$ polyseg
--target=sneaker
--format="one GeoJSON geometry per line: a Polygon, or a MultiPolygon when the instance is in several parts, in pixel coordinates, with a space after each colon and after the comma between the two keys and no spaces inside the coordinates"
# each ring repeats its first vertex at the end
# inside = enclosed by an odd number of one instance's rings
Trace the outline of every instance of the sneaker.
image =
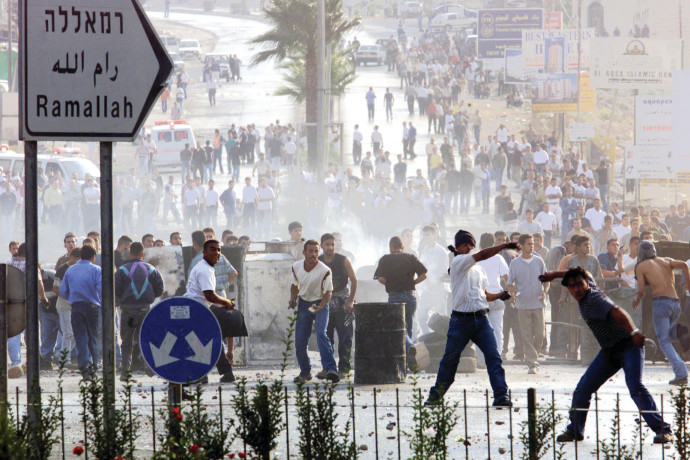
{"type": "Polygon", "coordinates": [[[434,398],[430,397],[424,402],[424,406],[430,407],[431,406],[437,406],[442,404],[442,398],[434,398]]]}
{"type": "Polygon", "coordinates": [[[684,377],[677,377],[669,381],[669,385],[675,385],[679,386],[683,385],[687,385],[688,381],[688,377],[686,376],[684,377]]]}
{"type": "Polygon", "coordinates": [[[565,431],[565,432],[561,434],[556,437],[556,441],[559,442],[563,443],[577,441],[582,441],[584,438],[582,434],[580,434],[574,435],[576,434],[570,431],[565,431]]]}
{"type": "Polygon", "coordinates": [[[535,366],[530,366],[528,369],[528,374],[532,375],[537,374],[537,367],[535,366]]]}
{"type": "Polygon", "coordinates": [[[39,370],[44,371],[53,371],[54,369],[50,358],[45,358],[41,356],[39,356],[39,370]]]}
{"type": "Polygon", "coordinates": [[[233,373],[232,372],[228,372],[222,376],[220,380],[220,383],[231,383],[235,381],[235,378],[233,373]]]}
{"type": "Polygon", "coordinates": [[[337,372],[333,371],[328,371],[326,377],[326,379],[330,381],[332,383],[338,383],[340,380],[340,378],[337,372]]]}
{"type": "Polygon", "coordinates": [[[494,407],[512,407],[512,403],[508,397],[506,396],[501,399],[497,400],[494,401],[492,405],[494,407]]]}
{"type": "Polygon", "coordinates": [[[292,381],[295,383],[305,383],[312,380],[312,376],[310,372],[309,374],[300,374],[292,381]]]}
{"type": "Polygon", "coordinates": [[[654,436],[653,441],[654,444],[662,444],[669,443],[673,441],[673,437],[671,433],[659,433],[654,436]]]}
{"type": "Polygon", "coordinates": [[[323,380],[327,378],[328,371],[325,369],[320,370],[315,376],[318,379],[323,380]]]}

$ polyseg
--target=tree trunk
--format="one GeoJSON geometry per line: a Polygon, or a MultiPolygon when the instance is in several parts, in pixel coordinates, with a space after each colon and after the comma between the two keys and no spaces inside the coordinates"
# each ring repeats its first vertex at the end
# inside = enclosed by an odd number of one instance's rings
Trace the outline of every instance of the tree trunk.
{"type": "MultiPolygon", "coordinates": [[[[316,50],[310,47],[307,51],[305,60],[306,74],[306,92],[305,96],[306,120],[307,123],[317,123],[317,96],[318,90],[317,85],[318,81],[316,69],[316,50]]],[[[317,173],[321,153],[317,144],[317,130],[315,126],[309,126],[307,129],[308,151],[308,169],[313,172],[317,173]]]]}

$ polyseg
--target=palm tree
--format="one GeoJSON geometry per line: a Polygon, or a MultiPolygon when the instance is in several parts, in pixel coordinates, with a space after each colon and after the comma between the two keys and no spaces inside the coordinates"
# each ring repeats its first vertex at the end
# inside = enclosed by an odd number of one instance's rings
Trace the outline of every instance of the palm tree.
{"type": "MultiPolygon", "coordinates": [[[[250,43],[265,47],[252,58],[251,66],[271,60],[281,63],[289,58],[293,61],[302,57],[304,68],[304,97],[307,123],[315,123],[317,119],[317,22],[318,0],[271,0],[268,8],[264,9],[265,17],[273,26],[270,30],[252,39],[250,43]]],[[[338,43],[346,33],[359,25],[360,19],[346,20],[342,7],[342,0],[320,0],[325,2],[326,21],[326,46],[338,43]]],[[[318,162],[315,128],[309,128],[308,133],[308,156],[310,169],[316,169],[318,162]]]]}
{"type": "MultiPolygon", "coordinates": [[[[278,67],[285,70],[283,77],[286,84],[275,91],[276,95],[291,97],[295,102],[300,103],[304,102],[307,96],[307,74],[306,70],[305,59],[303,55],[297,55],[288,59],[278,67]]],[[[350,59],[350,50],[337,50],[332,53],[330,65],[331,82],[329,90],[331,96],[339,97],[342,96],[347,88],[356,78],[354,71],[353,65],[350,59]]]]}

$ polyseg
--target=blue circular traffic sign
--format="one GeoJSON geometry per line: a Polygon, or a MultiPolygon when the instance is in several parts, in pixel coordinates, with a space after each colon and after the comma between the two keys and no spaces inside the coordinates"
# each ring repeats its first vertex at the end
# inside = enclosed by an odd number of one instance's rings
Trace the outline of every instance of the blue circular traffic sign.
{"type": "Polygon", "coordinates": [[[173,383],[188,383],[198,380],[208,374],[216,364],[223,349],[221,330],[217,320],[209,308],[197,301],[186,297],[173,297],[160,302],[149,311],[142,324],[140,332],[140,346],[142,355],[149,366],[158,376],[173,383]]]}

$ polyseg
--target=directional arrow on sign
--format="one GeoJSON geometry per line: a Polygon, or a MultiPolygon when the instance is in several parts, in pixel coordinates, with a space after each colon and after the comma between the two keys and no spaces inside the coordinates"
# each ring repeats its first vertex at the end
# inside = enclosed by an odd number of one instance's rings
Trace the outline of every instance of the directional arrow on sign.
{"type": "Polygon", "coordinates": [[[203,345],[194,331],[192,331],[185,337],[190,347],[194,351],[195,355],[185,358],[190,361],[202,363],[207,365],[211,363],[212,352],[213,342],[213,338],[205,345],[203,345]]]}
{"type": "Polygon", "coordinates": [[[163,89],[173,69],[173,65],[138,0],[24,0],[20,25],[20,124],[20,138],[28,140],[55,139],[104,140],[133,140],[163,89]]]}
{"type": "Polygon", "coordinates": [[[170,356],[170,352],[177,341],[177,337],[170,332],[167,332],[165,337],[160,347],[156,347],[153,343],[150,343],[151,350],[156,368],[178,361],[178,358],[170,356]]]}

